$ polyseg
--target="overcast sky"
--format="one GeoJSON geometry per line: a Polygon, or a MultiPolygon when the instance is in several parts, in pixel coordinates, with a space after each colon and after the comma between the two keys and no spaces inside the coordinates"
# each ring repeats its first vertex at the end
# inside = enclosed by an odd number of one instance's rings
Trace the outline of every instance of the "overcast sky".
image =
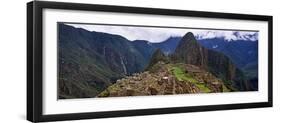
{"type": "Polygon", "coordinates": [[[161,42],[165,40],[170,37],[180,36],[184,36],[187,32],[192,32],[195,36],[198,39],[202,39],[219,38],[223,38],[228,41],[243,40],[247,40],[256,41],[258,38],[258,33],[256,32],[240,31],[233,31],[213,30],[192,29],[167,28],[146,27],[125,26],[100,25],[78,24],[66,24],[78,28],[82,28],[87,30],[90,31],[102,32],[107,33],[120,35],[132,41],[137,40],[146,40],[152,42],[161,42]]]}

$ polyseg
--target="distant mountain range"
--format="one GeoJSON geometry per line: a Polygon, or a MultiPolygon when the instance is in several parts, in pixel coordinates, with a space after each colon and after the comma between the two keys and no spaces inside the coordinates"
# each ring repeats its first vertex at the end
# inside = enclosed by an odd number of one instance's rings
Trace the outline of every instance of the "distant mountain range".
{"type": "Polygon", "coordinates": [[[237,41],[229,42],[222,39],[216,39],[196,40],[192,33],[188,33],[183,37],[171,37],[160,43],[153,43],[143,40],[139,40],[131,41],[119,35],[115,35],[104,33],[91,31],[62,24],[59,24],[59,92],[59,98],[62,99],[95,97],[118,80],[126,76],[145,71],[152,63],[153,59],[156,59],[153,54],[157,52],[162,53],[169,59],[175,59],[188,64],[199,66],[209,71],[217,77],[225,81],[225,86],[230,86],[241,91],[252,90],[257,90],[257,41],[237,41]]]}

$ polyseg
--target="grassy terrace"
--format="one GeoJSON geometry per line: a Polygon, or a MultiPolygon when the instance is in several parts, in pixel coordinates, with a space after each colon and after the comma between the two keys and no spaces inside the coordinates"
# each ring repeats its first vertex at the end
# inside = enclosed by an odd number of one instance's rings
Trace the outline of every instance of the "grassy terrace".
{"type": "Polygon", "coordinates": [[[179,81],[187,81],[192,83],[198,87],[201,91],[207,93],[211,92],[211,90],[204,85],[206,84],[202,84],[200,83],[190,75],[184,72],[184,71],[179,65],[177,66],[173,66],[172,69],[173,74],[174,74],[179,81]]]}

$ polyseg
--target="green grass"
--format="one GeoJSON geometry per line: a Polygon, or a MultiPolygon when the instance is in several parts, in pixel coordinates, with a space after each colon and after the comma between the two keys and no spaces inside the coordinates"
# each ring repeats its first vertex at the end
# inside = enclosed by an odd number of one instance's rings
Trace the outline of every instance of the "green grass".
{"type": "Polygon", "coordinates": [[[223,87],[223,92],[230,92],[230,91],[224,84],[223,87]]]}
{"type": "Polygon", "coordinates": [[[176,66],[172,67],[172,69],[173,73],[179,81],[186,81],[190,82],[194,84],[202,91],[206,93],[208,93],[212,91],[204,85],[206,84],[204,84],[200,83],[189,74],[184,72],[184,70],[179,66],[176,66]]]}
{"type": "Polygon", "coordinates": [[[210,93],[212,91],[210,89],[205,86],[205,84],[197,83],[194,84],[198,87],[199,87],[200,90],[206,93],[210,93]]]}
{"type": "Polygon", "coordinates": [[[193,83],[197,83],[197,80],[196,80],[191,76],[188,74],[184,73],[184,71],[179,67],[173,67],[173,72],[176,77],[179,81],[189,81],[193,83]]]}

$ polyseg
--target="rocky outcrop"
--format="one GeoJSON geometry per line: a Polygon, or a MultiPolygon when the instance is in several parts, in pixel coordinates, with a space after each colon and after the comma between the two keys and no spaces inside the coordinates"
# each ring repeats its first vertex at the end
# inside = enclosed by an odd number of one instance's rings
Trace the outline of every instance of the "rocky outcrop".
{"type": "Polygon", "coordinates": [[[160,49],[157,49],[153,54],[148,65],[145,70],[148,70],[152,68],[150,67],[152,67],[157,63],[160,61],[162,62],[166,62],[164,63],[168,62],[168,57],[166,56],[165,55],[160,49]]]}
{"type": "Polygon", "coordinates": [[[136,73],[131,76],[128,76],[122,79],[117,80],[115,84],[109,87],[97,96],[100,97],[109,97],[130,96],[134,96],[157,95],[168,95],[177,94],[200,93],[208,93],[221,92],[225,92],[229,91],[225,86],[223,82],[210,73],[194,65],[188,64],[167,64],[161,61],[152,66],[153,71],[148,71],[140,73],[136,73]]]}

